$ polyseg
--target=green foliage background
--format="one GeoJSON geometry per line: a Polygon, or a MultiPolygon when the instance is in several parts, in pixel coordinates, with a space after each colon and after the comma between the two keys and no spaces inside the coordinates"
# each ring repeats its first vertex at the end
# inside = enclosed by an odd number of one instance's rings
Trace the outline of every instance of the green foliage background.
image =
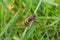
{"type": "Polygon", "coordinates": [[[23,22],[25,21],[26,17],[28,17],[32,15],[37,7],[37,6],[39,2],[40,1],[42,0],[5,0],[0,0],[0,40],[60,40],[60,0],[43,0],[42,1],[40,6],[39,7],[35,15],[36,15],[35,23],[34,21],[31,27],[29,26],[24,26],[23,22]]]}

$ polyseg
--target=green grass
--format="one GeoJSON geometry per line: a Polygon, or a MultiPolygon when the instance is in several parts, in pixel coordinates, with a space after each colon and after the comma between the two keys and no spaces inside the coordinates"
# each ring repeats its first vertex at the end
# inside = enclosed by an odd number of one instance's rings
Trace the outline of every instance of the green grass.
{"type": "Polygon", "coordinates": [[[60,0],[0,0],[0,40],[60,40],[60,0]],[[30,27],[30,25],[28,26],[24,26],[23,22],[24,22],[26,18],[32,15],[34,12],[36,17],[35,20],[32,24],[30,27]]]}

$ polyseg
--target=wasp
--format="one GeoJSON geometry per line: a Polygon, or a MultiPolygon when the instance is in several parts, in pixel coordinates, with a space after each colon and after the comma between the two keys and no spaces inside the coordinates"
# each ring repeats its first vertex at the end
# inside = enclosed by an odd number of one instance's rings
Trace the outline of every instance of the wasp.
{"type": "Polygon", "coordinates": [[[26,26],[30,25],[31,26],[35,19],[35,14],[32,14],[31,16],[25,19],[24,24],[26,26]]]}

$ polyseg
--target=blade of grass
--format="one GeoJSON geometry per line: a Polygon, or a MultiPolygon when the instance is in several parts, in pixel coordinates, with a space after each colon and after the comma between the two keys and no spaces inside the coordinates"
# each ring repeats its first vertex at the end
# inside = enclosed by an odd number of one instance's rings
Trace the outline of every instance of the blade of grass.
{"type": "Polygon", "coordinates": [[[54,17],[49,17],[49,16],[46,18],[42,16],[38,18],[41,19],[54,19],[55,20],[60,18],[54,17]]]}
{"type": "Polygon", "coordinates": [[[35,36],[37,40],[40,40],[42,35],[41,34],[42,32],[37,33],[39,32],[37,32],[35,36]]]}
{"type": "Polygon", "coordinates": [[[58,20],[57,20],[49,25],[46,26],[49,26],[47,27],[52,26],[56,23],[60,21],[60,19],[58,20]]]}
{"type": "Polygon", "coordinates": [[[14,16],[13,18],[12,16],[12,18],[9,22],[5,27],[6,28],[2,29],[1,34],[0,32],[0,37],[7,31],[9,27],[13,25],[16,20],[18,19],[19,15],[18,16],[19,10],[14,16]]]}
{"type": "Polygon", "coordinates": [[[7,13],[7,9],[5,10],[4,19],[4,26],[6,26],[6,21],[7,13]]]}
{"type": "Polygon", "coordinates": [[[2,29],[3,25],[3,15],[4,17],[3,11],[3,7],[1,2],[0,7],[0,19],[1,17],[0,21],[1,19],[0,25],[2,26],[0,26],[2,29]]]}
{"type": "Polygon", "coordinates": [[[21,39],[25,37],[23,36],[25,36],[28,29],[27,27],[26,27],[22,35],[21,39]]]}
{"type": "Polygon", "coordinates": [[[46,40],[49,40],[48,29],[45,29],[45,34],[47,35],[46,40]]]}
{"type": "MultiPolygon", "coordinates": [[[[21,40],[27,40],[30,36],[35,31],[36,28],[34,24],[29,31],[27,31],[27,33],[24,35],[24,33],[22,34],[21,40]],[[23,37],[23,35],[25,36],[23,37]]],[[[25,32],[25,31],[24,32],[25,32]]]]}
{"type": "Polygon", "coordinates": [[[34,12],[35,15],[37,11],[42,2],[42,0],[40,0],[34,12]]]}
{"type": "Polygon", "coordinates": [[[41,38],[40,40],[43,40],[44,38],[45,33],[44,33],[41,38]]]}

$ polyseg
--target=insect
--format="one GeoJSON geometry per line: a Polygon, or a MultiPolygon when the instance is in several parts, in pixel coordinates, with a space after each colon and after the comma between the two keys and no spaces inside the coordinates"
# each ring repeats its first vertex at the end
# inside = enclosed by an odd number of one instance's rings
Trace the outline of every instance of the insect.
{"type": "Polygon", "coordinates": [[[30,17],[26,18],[25,22],[24,23],[25,27],[26,26],[30,25],[30,27],[35,19],[35,14],[32,14],[30,17]]]}
{"type": "Polygon", "coordinates": [[[31,17],[26,18],[25,23],[24,21],[24,25],[28,26],[29,24],[31,26],[33,21],[35,20],[35,15],[38,9],[41,4],[42,0],[40,0],[33,14],[34,15],[29,16],[31,17]]]}

